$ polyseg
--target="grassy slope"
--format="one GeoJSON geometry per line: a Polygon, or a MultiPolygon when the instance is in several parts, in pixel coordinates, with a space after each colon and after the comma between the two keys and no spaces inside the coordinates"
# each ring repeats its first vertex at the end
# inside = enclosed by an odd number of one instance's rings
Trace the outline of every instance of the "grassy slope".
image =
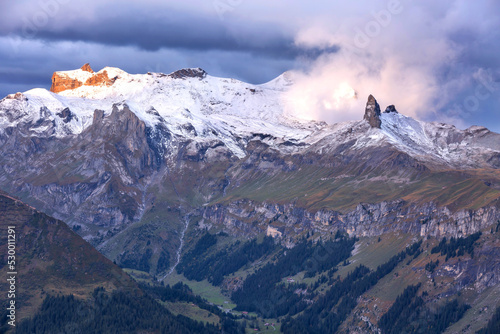
{"type": "Polygon", "coordinates": [[[500,197],[500,190],[487,186],[483,180],[490,178],[500,181],[500,172],[490,171],[470,171],[466,173],[454,172],[435,172],[419,175],[412,178],[399,178],[395,176],[359,175],[355,176],[341,175],[331,169],[322,167],[306,166],[296,171],[278,173],[271,175],[260,172],[253,173],[251,180],[244,180],[236,187],[231,188],[227,196],[214,202],[227,202],[240,199],[249,199],[257,201],[271,201],[280,203],[295,202],[300,206],[314,210],[325,208],[335,210],[346,211],[353,208],[359,203],[378,203],[382,201],[401,199],[415,203],[433,201],[439,205],[448,206],[453,210],[464,209],[476,209],[487,205],[500,197]]]}
{"type": "Polygon", "coordinates": [[[218,316],[206,310],[200,308],[196,305],[192,303],[182,302],[161,302],[165,307],[175,315],[181,314],[194,320],[199,321],[206,323],[215,324],[219,323],[220,319],[218,316]]]}

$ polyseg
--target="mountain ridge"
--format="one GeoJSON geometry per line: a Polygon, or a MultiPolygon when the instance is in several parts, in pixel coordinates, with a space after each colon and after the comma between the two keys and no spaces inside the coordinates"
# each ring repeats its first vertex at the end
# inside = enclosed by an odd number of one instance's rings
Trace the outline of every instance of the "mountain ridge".
{"type": "MultiPolygon", "coordinates": [[[[14,226],[16,245],[15,243],[18,306],[17,321],[35,313],[35,311],[47,295],[68,294],[68,291],[81,298],[89,297],[94,289],[98,287],[105,287],[109,291],[121,289],[136,293],[138,288],[134,281],[129,277],[117,266],[93,248],[66,225],[65,223],[48,216],[25,204],[20,200],[0,191],[0,227],[7,232],[7,226],[14,226]]],[[[7,238],[2,237],[0,241],[0,248],[7,249],[7,238]]],[[[2,265],[0,269],[6,278],[8,270],[8,265],[2,265]]],[[[3,263],[7,263],[7,251],[1,257],[3,263]]],[[[2,282],[0,286],[8,291],[7,283],[2,282]]],[[[7,293],[1,300],[6,300],[7,293]]]]}
{"type": "MultiPolygon", "coordinates": [[[[359,217],[355,212],[361,203],[378,206],[400,200],[417,204],[414,210],[432,203],[443,210],[435,220],[446,220],[446,209],[453,213],[494,207],[500,197],[500,135],[481,127],[459,130],[450,125],[422,122],[403,115],[391,105],[382,112],[374,96],[368,98],[364,119],[329,125],[323,122],[297,120],[286,113],[284,96],[294,80],[286,73],[264,85],[253,85],[230,79],[212,77],[201,69],[181,70],[169,75],[158,73],[132,75],[118,69],[106,67],[107,74],[116,79],[112,85],[82,86],[56,94],[40,88],[9,96],[0,101],[0,187],[39,209],[65,221],[112,260],[134,267],[147,263],[143,269],[162,272],[175,260],[187,216],[200,208],[221,205],[229,207],[239,201],[251,201],[252,211],[261,207],[260,203],[283,205],[289,204],[312,215],[322,210],[338,212],[349,220],[341,224],[331,224],[323,233],[354,224],[359,217]],[[142,234],[145,240],[138,240],[136,236],[142,234]]],[[[290,228],[284,237],[294,239],[301,229],[290,228]]],[[[230,230],[214,217],[206,224],[230,230]]],[[[457,229],[442,229],[439,235],[457,235],[457,229]]],[[[93,76],[87,69],[76,70],[78,75],[93,76]]],[[[475,229],[463,228],[461,233],[473,233],[475,229]]],[[[319,230],[324,222],[312,220],[319,230]]],[[[390,224],[398,224],[396,211],[390,224]]],[[[252,223],[236,219],[233,224],[252,223]]],[[[418,223],[418,214],[411,213],[411,217],[418,223]]]]}
{"type": "MultiPolygon", "coordinates": [[[[16,122],[31,123],[30,132],[36,135],[65,137],[79,134],[93,123],[93,110],[103,110],[106,117],[114,108],[126,106],[152,129],[161,123],[173,134],[198,140],[221,140],[238,159],[245,156],[244,145],[236,137],[247,137],[252,134],[263,133],[287,142],[303,144],[307,147],[313,146],[326,135],[334,133],[336,129],[350,131],[358,126],[359,120],[329,125],[323,122],[298,120],[286,112],[283,93],[290,81],[281,82],[281,76],[274,80],[277,84],[250,85],[230,79],[210,77],[202,69],[183,69],[168,75],[158,73],[150,73],[143,75],[131,75],[119,69],[107,67],[96,73],[81,69],[54,73],[79,77],[108,72],[114,76],[114,84],[83,85],[62,91],[55,95],[43,90],[37,89],[4,98],[0,106],[3,112],[0,116],[0,132],[16,122]],[[25,113],[9,114],[8,109],[21,110],[25,113]]],[[[427,123],[399,114],[392,104],[382,114],[375,98],[370,94],[363,119],[373,127],[381,130],[382,139],[376,131],[371,134],[374,143],[387,142],[405,150],[418,159],[423,155],[439,164],[450,164],[455,167],[463,165],[464,159],[479,168],[477,154],[500,152],[500,135],[476,126],[461,131],[452,126],[445,126],[441,123],[427,123]],[[480,143],[468,140],[480,131],[482,137],[490,137],[480,143]]],[[[358,135],[359,144],[369,144],[363,129],[358,135]]],[[[283,145],[274,145],[279,149],[283,149],[283,145]]],[[[493,157],[497,164],[498,157],[493,157]]]]}

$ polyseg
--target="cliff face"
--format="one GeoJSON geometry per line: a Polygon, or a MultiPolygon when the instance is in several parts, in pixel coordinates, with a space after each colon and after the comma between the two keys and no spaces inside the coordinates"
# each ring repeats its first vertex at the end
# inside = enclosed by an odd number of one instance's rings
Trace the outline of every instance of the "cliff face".
{"type": "Polygon", "coordinates": [[[387,233],[395,232],[408,233],[425,237],[461,237],[469,235],[496,224],[500,217],[500,210],[497,205],[475,210],[462,210],[455,212],[450,211],[447,207],[438,207],[433,202],[421,204],[410,203],[400,200],[373,204],[359,204],[355,209],[345,213],[329,210],[309,211],[291,204],[277,204],[257,203],[250,201],[239,201],[224,205],[217,205],[205,208],[200,214],[202,218],[199,224],[202,228],[221,225],[229,233],[235,235],[246,235],[252,237],[264,232],[273,236],[292,237],[306,233],[312,230],[327,237],[338,230],[346,231],[351,235],[367,237],[381,236],[387,233]]]}
{"type": "Polygon", "coordinates": [[[83,85],[83,83],[75,79],[72,79],[66,76],[62,75],[55,71],[52,77],[52,84],[50,90],[51,92],[56,93],[71,89],[75,89],[83,85]]]}
{"type": "Polygon", "coordinates": [[[114,83],[115,79],[110,79],[106,70],[102,70],[96,73],[92,69],[88,63],[80,67],[80,70],[64,72],[54,72],[52,79],[52,85],[50,91],[54,93],[58,93],[66,90],[70,90],[75,89],[82,86],[110,86],[114,83]]]}

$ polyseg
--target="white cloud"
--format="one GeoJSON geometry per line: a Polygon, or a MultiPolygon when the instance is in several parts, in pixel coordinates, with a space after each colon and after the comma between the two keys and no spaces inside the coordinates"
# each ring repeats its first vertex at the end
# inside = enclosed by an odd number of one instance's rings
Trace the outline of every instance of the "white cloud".
{"type": "Polygon", "coordinates": [[[337,43],[341,48],[340,52],[321,57],[309,66],[307,71],[296,73],[296,84],[289,94],[289,110],[296,115],[324,120],[330,123],[361,118],[368,95],[373,93],[383,108],[390,104],[395,104],[397,109],[404,114],[418,118],[425,118],[446,103],[445,99],[449,97],[440,84],[439,71],[441,67],[454,59],[461,50],[449,40],[437,21],[427,12],[427,8],[406,5],[408,1],[397,6],[391,5],[391,1],[385,2],[379,1],[381,7],[361,17],[345,17],[341,26],[335,25],[335,20],[330,24],[306,26],[296,34],[296,44],[310,47],[325,47],[337,43]],[[343,87],[351,87],[356,93],[357,99],[347,94],[340,100],[338,92],[343,87]]]}

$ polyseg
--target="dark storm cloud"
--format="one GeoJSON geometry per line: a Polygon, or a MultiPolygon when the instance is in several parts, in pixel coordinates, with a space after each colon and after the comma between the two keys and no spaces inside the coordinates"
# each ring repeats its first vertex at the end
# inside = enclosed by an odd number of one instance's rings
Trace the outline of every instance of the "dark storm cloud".
{"type": "Polygon", "coordinates": [[[115,9],[113,14],[105,10],[98,12],[91,18],[83,18],[73,22],[49,21],[43,25],[37,25],[35,20],[25,20],[16,22],[12,25],[4,24],[0,26],[1,32],[5,35],[24,37],[31,37],[48,41],[79,41],[103,44],[113,46],[135,46],[146,51],[157,51],[164,48],[202,51],[213,50],[247,52],[275,58],[293,59],[299,56],[306,57],[317,57],[322,50],[307,50],[297,47],[294,43],[294,38],[292,34],[283,32],[279,27],[271,23],[247,21],[244,25],[233,24],[227,25],[216,16],[210,16],[171,9],[161,9],[155,14],[151,9],[137,8],[129,8],[115,9]]]}
{"type": "Polygon", "coordinates": [[[47,79],[46,75],[39,73],[35,72],[31,72],[4,70],[0,70],[0,82],[5,83],[16,85],[44,85],[47,83],[47,79]]]}

